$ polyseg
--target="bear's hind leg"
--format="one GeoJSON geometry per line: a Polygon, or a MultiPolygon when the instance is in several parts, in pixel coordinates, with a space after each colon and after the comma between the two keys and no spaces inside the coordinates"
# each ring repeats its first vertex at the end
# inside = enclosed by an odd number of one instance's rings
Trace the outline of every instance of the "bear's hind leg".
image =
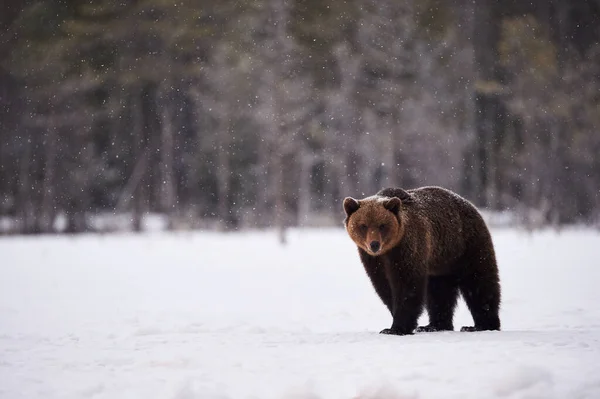
{"type": "Polygon", "coordinates": [[[459,285],[462,295],[472,315],[474,322],[474,326],[466,326],[461,328],[461,331],[473,331],[500,330],[499,310],[501,297],[499,278],[495,263],[486,267],[476,268],[468,275],[461,278],[459,285]]]}
{"type": "Polygon", "coordinates": [[[426,307],[429,319],[429,325],[418,327],[417,332],[453,331],[453,317],[455,308],[457,303],[458,293],[458,281],[456,276],[451,275],[447,276],[428,276],[426,307]]]}

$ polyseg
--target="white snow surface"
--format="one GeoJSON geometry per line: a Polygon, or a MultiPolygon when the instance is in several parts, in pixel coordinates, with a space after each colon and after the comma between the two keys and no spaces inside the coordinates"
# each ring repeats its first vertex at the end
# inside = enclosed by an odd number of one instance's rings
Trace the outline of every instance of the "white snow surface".
{"type": "MultiPolygon", "coordinates": [[[[460,333],[458,329],[473,322],[461,299],[455,318],[455,331],[398,336],[379,335],[378,331],[391,325],[390,315],[373,290],[360,263],[356,249],[342,229],[290,231],[288,246],[279,246],[275,232],[219,233],[163,233],[2,238],[0,247],[0,399],[137,398],[149,399],[242,398],[600,398],[600,234],[586,230],[528,233],[509,229],[493,230],[503,289],[502,332],[460,333]]],[[[428,322],[424,313],[421,324],[428,322]]]]}

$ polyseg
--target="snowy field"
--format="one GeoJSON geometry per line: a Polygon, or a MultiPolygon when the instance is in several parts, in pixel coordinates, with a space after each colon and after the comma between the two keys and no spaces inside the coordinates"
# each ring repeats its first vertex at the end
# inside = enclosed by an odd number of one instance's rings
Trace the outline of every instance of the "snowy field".
{"type": "MultiPolygon", "coordinates": [[[[501,272],[503,295],[502,332],[463,333],[459,332],[423,333],[405,337],[379,335],[378,331],[391,325],[391,317],[374,292],[360,264],[354,246],[342,230],[291,231],[288,246],[279,247],[274,233],[193,233],[64,237],[1,238],[0,248],[0,399],[138,398],[143,399],[244,398],[383,398],[600,398],[600,234],[588,231],[543,232],[534,234],[503,229],[493,231],[501,272]]],[[[461,299],[454,328],[473,323],[461,299]]]]}

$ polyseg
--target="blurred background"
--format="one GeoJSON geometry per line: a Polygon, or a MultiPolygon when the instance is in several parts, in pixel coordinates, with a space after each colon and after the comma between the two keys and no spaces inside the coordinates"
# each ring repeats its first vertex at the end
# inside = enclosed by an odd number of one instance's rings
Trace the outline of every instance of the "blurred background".
{"type": "Polygon", "coordinates": [[[343,196],[364,197],[386,186],[440,185],[456,191],[505,223],[531,228],[577,224],[600,225],[600,0],[454,0],[394,1],[322,0],[174,1],[2,0],[0,19],[0,233],[17,234],[129,230],[138,231],[150,228],[230,230],[296,226],[341,226],[343,196]]]}

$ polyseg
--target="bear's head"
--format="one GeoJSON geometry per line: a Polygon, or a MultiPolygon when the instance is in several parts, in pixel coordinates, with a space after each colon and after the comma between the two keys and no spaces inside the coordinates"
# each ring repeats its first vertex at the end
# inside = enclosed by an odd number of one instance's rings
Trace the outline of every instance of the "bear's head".
{"type": "Polygon", "coordinates": [[[404,231],[401,214],[402,201],[397,197],[383,197],[378,195],[359,200],[349,197],[344,198],[343,207],[347,217],[344,221],[347,232],[356,245],[372,256],[380,256],[396,246],[399,242],[403,235],[404,231]]]}

